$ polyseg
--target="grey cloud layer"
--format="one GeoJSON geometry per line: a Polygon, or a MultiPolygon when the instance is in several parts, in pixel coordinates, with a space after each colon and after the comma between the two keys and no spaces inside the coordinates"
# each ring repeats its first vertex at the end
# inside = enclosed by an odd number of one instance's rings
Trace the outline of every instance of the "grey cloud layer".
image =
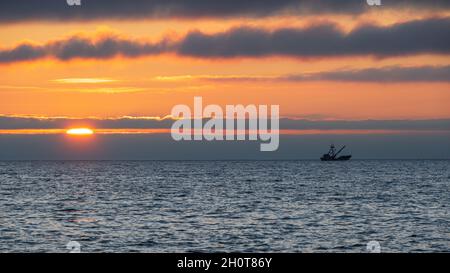
{"type": "Polygon", "coordinates": [[[103,38],[98,41],[93,41],[87,38],[77,37],[72,37],[68,39],[49,43],[45,45],[22,44],[12,49],[0,50],[0,63],[6,63],[22,61],[29,61],[46,57],[52,57],[63,61],[75,58],[98,59],[105,59],[114,57],[118,55],[129,57],[134,57],[158,54],[171,49],[171,47],[167,41],[163,40],[155,44],[123,39],[116,37],[109,37],[103,38]]]}
{"type": "Polygon", "coordinates": [[[290,75],[275,76],[271,77],[263,76],[237,76],[213,75],[199,76],[198,79],[216,82],[230,82],[279,81],[301,82],[306,81],[325,81],[348,82],[370,82],[385,83],[408,82],[450,82],[450,66],[431,66],[407,67],[391,66],[393,67],[373,68],[357,70],[350,70],[332,71],[313,73],[309,73],[290,75]]]}
{"type": "MultiPolygon", "coordinates": [[[[50,0],[40,1],[18,0],[1,0],[0,5],[0,22],[12,22],[32,20],[81,20],[114,19],[161,18],[233,17],[242,16],[262,17],[280,13],[301,14],[313,14],[332,13],[357,14],[374,7],[368,6],[365,0],[245,0],[151,0],[135,0],[131,1],[119,0],[82,0],[82,6],[70,7],[66,4],[66,0],[50,0]]],[[[413,8],[437,10],[450,8],[449,0],[382,0],[383,8],[400,9],[413,8]]]]}
{"type": "Polygon", "coordinates": [[[344,33],[334,25],[326,25],[314,26],[304,29],[287,28],[270,31],[262,29],[241,27],[225,32],[211,35],[195,32],[189,34],[180,44],[179,52],[183,55],[207,58],[254,57],[272,55],[279,55],[299,57],[319,57],[342,56],[369,55],[380,57],[384,57],[424,53],[431,53],[450,54],[450,18],[413,21],[385,27],[371,25],[360,26],[349,33],[344,33]]]}
{"type": "Polygon", "coordinates": [[[424,66],[420,67],[398,67],[376,68],[346,71],[337,71],[320,73],[304,76],[300,75],[288,76],[287,79],[295,81],[298,80],[302,81],[305,80],[324,80],[333,81],[356,82],[436,82],[450,82],[450,66],[435,67],[431,66],[424,66]]]}
{"type": "MultiPolygon", "coordinates": [[[[50,118],[42,119],[31,117],[0,116],[0,129],[59,129],[71,127],[78,125],[89,126],[99,129],[158,129],[156,128],[168,129],[172,127],[173,119],[165,119],[131,118],[101,119],[94,119],[50,118]]],[[[364,130],[443,130],[450,131],[450,120],[446,119],[430,120],[373,120],[351,121],[340,120],[330,121],[310,120],[302,119],[282,118],[280,121],[280,129],[299,129],[336,130],[340,129],[347,130],[357,129],[364,130]]]]}
{"type": "Polygon", "coordinates": [[[120,55],[128,57],[146,56],[168,52],[173,52],[179,55],[200,58],[225,58],[248,57],[261,57],[274,55],[304,58],[351,56],[361,56],[388,57],[426,53],[437,54],[450,54],[450,18],[440,18],[407,22],[386,27],[370,25],[361,26],[348,33],[343,32],[334,25],[329,24],[302,28],[285,28],[272,31],[260,28],[241,27],[232,29],[228,31],[214,34],[206,34],[196,31],[189,34],[177,41],[169,41],[165,39],[152,43],[130,40],[113,36],[104,38],[99,41],[93,41],[86,38],[76,37],[40,45],[23,44],[11,49],[0,50],[0,63],[7,63],[30,60],[46,57],[52,57],[61,60],[66,60],[74,58],[91,58],[104,59],[120,55]]]}

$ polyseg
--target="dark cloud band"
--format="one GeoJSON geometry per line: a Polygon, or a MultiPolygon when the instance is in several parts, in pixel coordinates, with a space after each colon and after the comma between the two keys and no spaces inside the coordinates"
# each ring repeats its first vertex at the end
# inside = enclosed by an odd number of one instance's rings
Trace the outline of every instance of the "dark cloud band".
{"type": "MultiPolygon", "coordinates": [[[[0,116],[0,130],[37,129],[62,129],[77,126],[89,126],[98,129],[170,129],[174,121],[170,118],[164,119],[158,119],[141,117],[128,117],[109,119],[88,118],[84,119],[66,118],[44,118],[30,117],[0,116]]],[[[305,130],[415,130],[432,131],[439,130],[450,131],[450,119],[423,120],[365,120],[357,121],[335,120],[314,120],[287,118],[282,118],[280,121],[280,129],[305,130]]]]}
{"type": "MultiPolygon", "coordinates": [[[[297,15],[330,13],[345,14],[359,14],[371,8],[365,0],[347,0],[343,1],[329,0],[213,0],[135,0],[131,1],[117,0],[81,0],[81,6],[69,6],[65,0],[50,0],[40,1],[18,0],[1,0],[0,5],[0,22],[11,22],[35,20],[90,20],[113,19],[123,19],[180,18],[191,18],[208,17],[213,18],[246,16],[261,17],[283,13],[288,13],[297,15]]],[[[449,1],[445,0],[382,0],[382,9],[397,9],[416,8],[435,10],[446,9],[450,7],[449,1]]]]}
{"type": "Polygon", "coordinates": [[[431,66],[409,67],[390,66],[392,67],[374,68],[355,70],[329,71],[323,72],[298,74],[292,75],[270,76],[230,76],[212,75],[200,76],[193,78],[196,79],[217,82],[239,82],[282,81],[293,82],[316,81],[354,82],[367,82],[386,83],[409,82],[445,82],[450,83],[450,66],[431,66]]]}
{"type": "Polygon", "coordinates": [[[103,38],[95,41],[87,38],[79,37],[74,36],[66,40],[61,40],[49,43],[45,45],[22,44],[12,49],[0,50],[0,63],[9,63],[23,61],[31,61],[37,59],[48,57],[52,57],[62,61],[78,58],[87,59],[107,59],[119,56],[129,57],[129,58],[159,54],[172,50],[172,46],[168,40],[162,40],[156,43],[148,43],[137,41],[124,39],[112,36],[103,38]]]}
{"type": "Polygon", "coordinates": [[[360,70],[340,71],[327,72],[308,75],[298,75],[288,76],[287,80],[299,81],[310,80],[315,80],[320,81],[324,80],[331,81],[354,82],[383,82],[387,83],[398,82],[450,82],[450,66],[444,66],[440,67],[436,66],[424,66],[420,67],[398,67],[376,68],[364,69],[360,70]]]}
{"type": "Polygon", "coordinates": [[[189,33],[178,41],[171,41],[164,39],[155,43],[151,43],[134,40],[129,40],[112,36],[96,41],[80,37],[74,37],[42,45],[23,44],[11,49],[0,50],[0,63],[7,63],[33,60],[46,57],[52,57],[63,61],[75,58],[106,59],[117,56],[134,57],[154,55],[169,52],[184,56],[199,58],[229,58],[248,57],[285,56],[301,58],[309,58],[355,56],[370,56],[382,58],[419,54],[450,54],[450,17],[439,19],[417,20],[385,27],[370,25],[361,26],[348,33],[341,30],[334,25],[329,24],[302,28],[285,28],[272,31],[260,28],[240,27],[224,32],[212,34],[206,34],[198,31],[189,33]]]}
{"type": "Polygon", "coordinates": [[[206,34],[198,32],[191,32],[180,44],[179,53],[183,55],[206,58],[254,57],[274,55],[289,56],[302,58],[367,55],[379,57],[387,57],[425,53],[450,54],[450,18],[435,19],[412,21],[385,27],[370,25],[361,26],[348,33],[343,32],[333,24],[314,26],[304,29],[287,28],[270,31],[264,29],[241,27],[226,32],[214,34],[206,34]]]}

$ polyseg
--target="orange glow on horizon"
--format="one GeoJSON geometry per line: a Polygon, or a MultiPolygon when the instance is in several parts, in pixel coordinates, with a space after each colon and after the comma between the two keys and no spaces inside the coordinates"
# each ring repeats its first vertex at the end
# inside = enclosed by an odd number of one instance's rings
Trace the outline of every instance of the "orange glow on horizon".
{"type": "MultiPolygon", "coordinates": [[[[166,134],[171,134],[171,129],[165,128],[143,129],[129,129],[125,128],[119,129],[99,129],[94,132],[90,129],[84,128],[75,128],[70,130],[58,129],[0,129],[0,135],[54,135],[65,134],[75,136],[88,136],[93,134],[102,135],[143,135],[166,134]],[[76,132],[80,129],[87,132],[86,134],[76,132]],[[71,133],[76,129],[75,133],[71,133]]],[[[385,129],[310,129],[281,129],[277,132],[281,135],[406,135],[410,134],[417,135],[446,135],[450,134],[450,130],[398,130],[393,129],[389,130],[385,129]]],[[[248,130],[242,131],[236,131],[236,133],[248,135],[250,133],[248,130]]],[[[198,131],[193,131],[187,130],[188,134],[194,135],[201,133],[198,131]]],[[[226,133],[226,131],[222,131],[222,135],[226,133]]],[[[276,133],[275,130],[270,133],[276,133]]],[[[260,133],[258,130],[256,133],[260,133]]]]}
{"type": "Polygon", "coordinates": [[[74,128],[66,131],[67,134],[69,135],[84,136],[93,135],[94,133],[95,132],[91,129],[87,128],[74,128]]]}

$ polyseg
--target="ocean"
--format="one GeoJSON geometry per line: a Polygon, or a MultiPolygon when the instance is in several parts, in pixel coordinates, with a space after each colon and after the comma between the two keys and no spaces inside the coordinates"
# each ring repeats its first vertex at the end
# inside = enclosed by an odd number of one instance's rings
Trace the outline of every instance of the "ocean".
{"type": "Polygon", "coordinates": [[[69,252],[68,245],[75,243],[81,252],[367,252],[367,244],[372,241],[378,242],[382,252],[450,252],[450,161],[440,160],[353,160],[346,162],[295,161],[42,161],[0,162],[0,252],[69,252]]]}

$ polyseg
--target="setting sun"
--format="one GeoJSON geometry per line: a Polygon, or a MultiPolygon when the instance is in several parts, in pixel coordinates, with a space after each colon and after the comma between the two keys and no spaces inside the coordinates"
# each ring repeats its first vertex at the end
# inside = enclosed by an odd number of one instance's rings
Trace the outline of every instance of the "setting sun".
{"type": "Polygon", "coordinates": [[[72,128],[74,129],[70,129],[65,132],[69,135],[92,135],[94,133],[93,130],[86,128],[72,128]]]}

